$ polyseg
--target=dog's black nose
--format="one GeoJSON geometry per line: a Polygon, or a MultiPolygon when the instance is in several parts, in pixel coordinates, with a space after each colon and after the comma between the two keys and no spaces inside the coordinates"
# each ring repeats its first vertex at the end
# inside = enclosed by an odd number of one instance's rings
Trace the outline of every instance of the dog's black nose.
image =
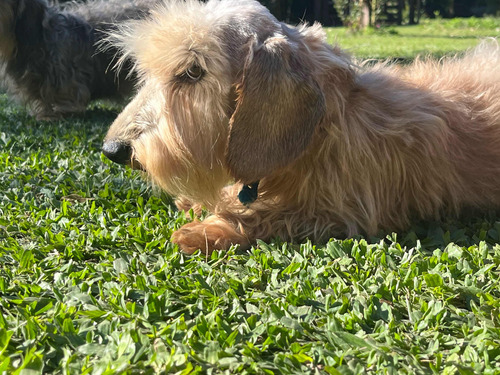
{"type": "Polygon", "coordinates": [[[106,141],[103,145],[102,150],[103,154],[112,161],[116,163],[125,165],[131,163],[132,148],[128,143],[121,141],[109,140],[111,141],[106,141]]]}

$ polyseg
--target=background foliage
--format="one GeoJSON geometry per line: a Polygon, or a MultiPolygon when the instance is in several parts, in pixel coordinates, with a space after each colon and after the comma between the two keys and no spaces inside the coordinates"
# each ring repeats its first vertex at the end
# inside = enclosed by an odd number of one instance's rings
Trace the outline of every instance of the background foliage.
{"type": "Polygon", "coordinates": [[[338,26],[343,24],[347,26],[361,16],[361,9],[364,5],[369,8],[373,19],[372,24],[384,22],[394,24],[407,24],[418,23],[422,14],[431,19],[437,16],[446,18],[457,17],[481,17],[487,15],[499,15],[500,7],[498,0],[311,0],[259,0],[273,12],[278,19],[287,21],[291,23],[297,23],[303,20],[308,22],[319,21],[325,26],[338,26]],[[396,15],[399,10],[401,12],[400,16],[396,15]],[[387,16],[392,14],[394,17],[387,16]]]}

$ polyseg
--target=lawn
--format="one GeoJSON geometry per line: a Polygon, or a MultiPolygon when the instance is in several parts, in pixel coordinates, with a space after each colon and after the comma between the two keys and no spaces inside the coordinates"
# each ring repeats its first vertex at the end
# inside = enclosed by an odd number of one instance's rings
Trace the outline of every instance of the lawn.
{"type": "Polygon", "coordinates": [[[476,18],[462,19],[447,19],[429,20],[425,19],[418,25],[410,25],[399,27],[384,27],[368,30],[362,33],[354,33],[344,28],[327,28],[328,39],[330,43],[337,43],[357,57],[382,59],[386,58],[411,59],[418,55],[427,55],[431,54],[437,57],[447,54],[452,54],[475,46],[481,38],[490,37],[500,37],[500,18],[476,18]]]}
{"type": "MultiPolygon", "coordinates": [[[[261,242],[247,253],[235,248],[208,256],[184,256],[169,241],[172,231],[192,219],[175,210],[171,198],[151,187],[138,173],[111,163],[100,154],[101,139],[121,107],[95,102],[84,115],[61,121],[37,123],[27,115],[24,109],[9,102],[5,95],[0,95],[0,374],[153,374],[157,373],[202,374],[500,374],[500,223],[494,215],[435,223],[419,223],[404,233],[385,233],[373,238],[332,239],[326,244],[261,242]]],[[[478,36],[499,35],[499,19],[472,20],[426,21],[421,25],[379,30],[353,35],[342,29],[328,29],[328,33],[358,56],[380,58],[390,57],[411,58],[424,51],[445,54],[475,45],[478,36]]]]}

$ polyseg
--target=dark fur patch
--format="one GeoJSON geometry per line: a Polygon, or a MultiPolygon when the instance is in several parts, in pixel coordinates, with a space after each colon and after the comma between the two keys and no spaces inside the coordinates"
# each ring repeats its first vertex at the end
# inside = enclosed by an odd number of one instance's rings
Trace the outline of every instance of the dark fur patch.
{"type": "Polygon", "coordinates": [[[134,77],[129,76],[130,64],[126,64],[118,76],[111,68],[117,53],[116,49],[103,51],[96,45],[104,37],[106,31],[113,27],[114,22],[121,22],[128,19],[144,17],[158,0],[121,1],[111,0],[104,4],[93,1],[61,7],[48,5],[45,0],[21,0],[10,3],[13,8],[12,32],[15,45],[13,54],[4,63],[8,92],[17,97],[28,106],[32,113],[40,118],[51,118],[70,113],[83,111],[90,100],[102,98],[114,98],[127,97],[132,93],[134,86],[134,77]]]}

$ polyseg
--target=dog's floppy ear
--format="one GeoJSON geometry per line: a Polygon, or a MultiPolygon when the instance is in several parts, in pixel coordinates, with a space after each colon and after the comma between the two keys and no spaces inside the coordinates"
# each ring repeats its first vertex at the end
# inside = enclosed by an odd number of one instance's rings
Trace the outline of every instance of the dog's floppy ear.
{"type": "Polygon", "coordinates": [[[320,121],[325,111],[324,97],[319,86],[312,78],[312,67],[298,43],[291,41],[286,36],[272,36],[260,45],[254,40],[245,63],[242,78],[237,87],[237,98],[236,109],[231,118],[229,136],[226,152],[226,161],[228,169],[237,180],[247,184],[257,181],[269,174],[274,170],[285,166],[298,157],[305,149],[310,141],[316,126],[320,121]]]}

